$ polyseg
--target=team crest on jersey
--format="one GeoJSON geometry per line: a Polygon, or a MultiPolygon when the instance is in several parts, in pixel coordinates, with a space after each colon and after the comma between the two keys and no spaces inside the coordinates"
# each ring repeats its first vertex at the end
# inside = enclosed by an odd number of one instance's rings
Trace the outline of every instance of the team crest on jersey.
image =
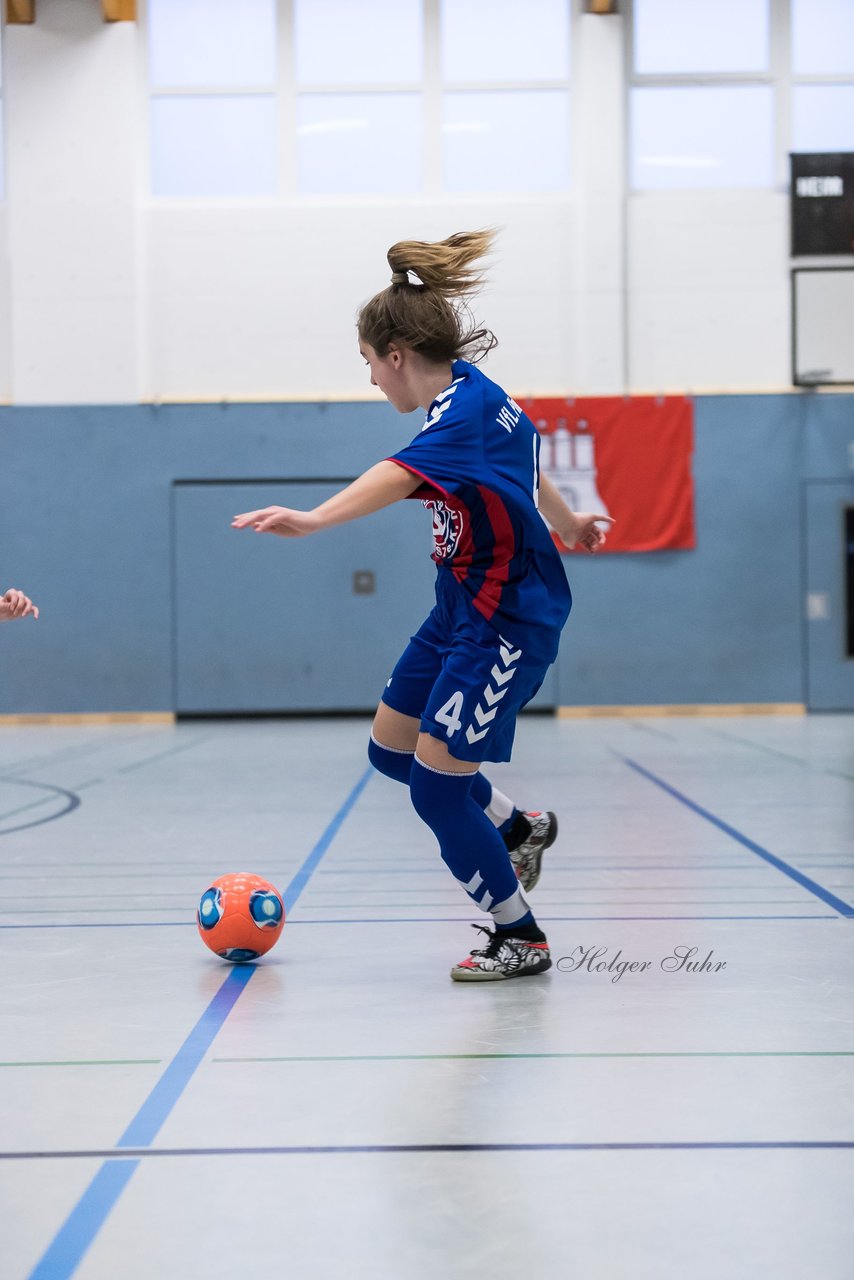
{"type": "Polygon", "coordinates": [[[461,511],[448,507],[442,499],[426,499],[423,504],[432,514],[432,520],[434,543],[434,555],[437,560],[447,560],[454,556],[459,546],[463,531],[463,517],[461,511]]]}

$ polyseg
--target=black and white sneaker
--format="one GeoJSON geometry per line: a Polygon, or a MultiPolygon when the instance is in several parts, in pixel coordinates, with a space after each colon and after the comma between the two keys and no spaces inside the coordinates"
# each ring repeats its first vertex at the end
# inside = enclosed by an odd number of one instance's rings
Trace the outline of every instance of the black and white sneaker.
{"type": "Polygon", "coordinates": [[[552,965],[548,944],[544,934],[536,930],[542,941],[534,941],[513,936],[478,925],[471,926],[486,933],[490,941],[484,949],[473,949],[468,957],[452,968],[450,975],[454,981],[492,981],[537,974],[548,970],[552,965]]]}
{"type": "Polygon", "coordinates": [[[540,876],[543,853],[554,844],[558,831],[558,824],[556,816],[553,812],[527,812],[520,815],[514,824],[505,841],[508,845],[511,860],[523,890],[528,891],[535,886],[540,876]],[[511,846],[508,841],[515,839],[516,843],[511,846]]]}

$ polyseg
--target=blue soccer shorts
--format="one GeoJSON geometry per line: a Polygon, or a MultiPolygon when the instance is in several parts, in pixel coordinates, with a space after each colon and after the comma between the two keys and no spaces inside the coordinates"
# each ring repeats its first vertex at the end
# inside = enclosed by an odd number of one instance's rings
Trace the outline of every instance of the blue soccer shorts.
{"type": "Polygon", "coordinates": [[[538,691],[551,664],[540,657],[529,657],[519,645],[507,642],[472,606],[464,590],[437,591],[437,604],[412,639],[394,668],[381,700],[399,713],[420,719],[422,731],[445,743],[454,759],[481,763],[510,761],[517,714],[538,691]]]}

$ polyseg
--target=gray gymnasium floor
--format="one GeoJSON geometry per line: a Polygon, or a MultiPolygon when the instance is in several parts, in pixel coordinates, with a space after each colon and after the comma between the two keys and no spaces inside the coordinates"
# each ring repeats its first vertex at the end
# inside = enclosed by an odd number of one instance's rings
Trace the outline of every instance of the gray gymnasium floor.
{"type": "Polygon", "coordinates": [[[854,1250],[854,1006],[852,995],[854,905],[854,717],[555,721],[531,716],[520,725],[515,762],[491,771],[499,785],[529,807],[557,808],[563,828],[533,900],[561,966],[537,978],[471,987],[450,982],[447,971],[472,945],[474,913],[395,783],[365,773],[366,720],[192,723],[174,728],[36,728],[0,731],[0,859],[3,967],[0,1061],[0,1274],[4,1280],[189,1280],[260,1274],[381,1280],[548,1275],[592,1280],[851,1279],[854,1250]],[[203,948],[192,921],[196,900],[214,876],[239,869],[263,873],[286,894],[290,918],[277,948],[256,967],[229,967],[203,948]],[[569,968],[593,947],[604,961],[651,961],[642,972],[569,968]],[[661,968],[678,947],[695,948],[701,971],[661,968]]]}

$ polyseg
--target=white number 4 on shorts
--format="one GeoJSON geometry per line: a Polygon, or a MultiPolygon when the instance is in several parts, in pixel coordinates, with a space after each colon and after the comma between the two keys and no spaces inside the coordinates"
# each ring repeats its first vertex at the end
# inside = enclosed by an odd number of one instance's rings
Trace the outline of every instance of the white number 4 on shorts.
{"type": "Polygon", "coordinates": [[[450,738],[462,728],[461,714],[463,709],[464,697],[462,691],[457,691],[452,696],[435,714],[436,723],[446,726],[446,735],[450,738]]]}

